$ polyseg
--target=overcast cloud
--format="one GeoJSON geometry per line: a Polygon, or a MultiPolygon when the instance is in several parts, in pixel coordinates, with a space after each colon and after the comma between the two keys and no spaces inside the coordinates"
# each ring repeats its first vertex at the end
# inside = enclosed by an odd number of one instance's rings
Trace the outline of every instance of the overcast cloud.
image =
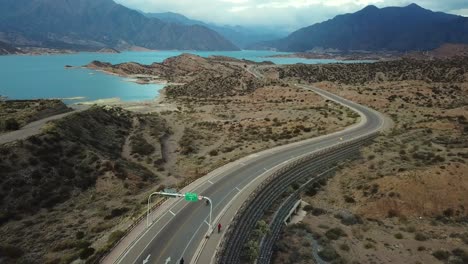
{"type": "Polygon", "coordinates": [[[292,30],[330,19],[339,14],[354,12],[370,4],[380,7],[393,6],[405,6],[413,2],[425,8],[435,11],[439,11],[466,16],[468,16],[468,0],[415,0],[411,1],[401,0],[286,0],[115,0],[115,1],[128,7],[138,9],[147,12],[165,12],[169,11],[182,14],[190,18],[220,24],[237,25],[278,26],[292,30]]]}

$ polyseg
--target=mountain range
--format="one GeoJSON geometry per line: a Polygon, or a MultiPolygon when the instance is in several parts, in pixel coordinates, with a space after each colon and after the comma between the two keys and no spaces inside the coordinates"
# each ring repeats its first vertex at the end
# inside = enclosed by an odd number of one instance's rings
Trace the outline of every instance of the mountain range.
{"type": "Polygon", "coordinates": [[[340,15],[327,21],[302,28],[288,35],[283,31],[266,27],[222,26],[191,19],[176,13],[145,13],[127,8],[110,0],[0,0],[0,54],[18,53],[17,47],[34,47],[77,50],[100,50],[104,48],[112,48],[120,50],[132,49],[189,50],[221,50],[219,51],[246,49],[275,49],[280,51],[301,52],[315,50],[354,51],[405,51],[432,50],[446,43],[468,43],[468,18],[425,9],[415,4],[404,7],[386,7],[380,9],[371,5],[355,13],[340,15]]]}
{"type": "Polygon", "coordinates": [[[215,31],[240,48],[246,48],[258,42],[268,41],[278,39],[287,36],[290,32],[277,28],[261,26],[255,26],[247,27],[236,25],[237,26],[223,25],[219,25],[211,23],[206,23],[202,21],[192,19],[180,14],[171,12],[157,13],[145,13],[141,13],[152,18],[157,18],[167,23],[173,23],[183,25],[198,25],[206,27],[215,31]]]}
{"type": "Polygon", "coordinates": [[[53,48],[63,48],[81,50],[96,50],[106,47],[124,49],[136,46],[152,49],[205,50],[239,50],[239,48],[216,32],[204,26],[198,25],[185,25],[173,23],[168,23],[156,18],[150,18],[134,10],[129,9],[110,0],[0,0],[0,40],[14,46],[31,46],[53,48]]]}
{"type": "Polygon", "coordinates": [[[460,16],[427,10],[415,4],[404,7],[388,7],[380,9],[372,5],[366,7],[356,13],[340,15],[330,20],[297,30],[286,37],[278,40],[259,43],[250,48],[276,49],[282,51],[304,52],[315,48],[336,49],[341,51],[364,50],[369,51],[384,50],[401,51],[424,50],[431,50],[440,46],[445,43],[468,43],[468,18],[460,16]]]}

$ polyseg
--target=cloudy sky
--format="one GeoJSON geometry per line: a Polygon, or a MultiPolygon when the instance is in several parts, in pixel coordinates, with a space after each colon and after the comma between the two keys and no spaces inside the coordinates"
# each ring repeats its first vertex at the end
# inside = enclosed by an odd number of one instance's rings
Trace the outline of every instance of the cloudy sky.
{"type": "Polygon", "coordinates": [[[336,15],[345,13],[354,12],[370,4],[380,7],[393,6],[405,6],[413,2],[425,8],[437,11],[441,11],[466,16],[468,16],[468,0],[414,0],[410,1],[402,0],[114,0],[117,2],[129,7],[141,10],[147,12],[165,12],[169,11],[179,13],[191,18],[219,24],[238,25],[252,26],[271,25],[293,30],[332,18],[336,15]]]}

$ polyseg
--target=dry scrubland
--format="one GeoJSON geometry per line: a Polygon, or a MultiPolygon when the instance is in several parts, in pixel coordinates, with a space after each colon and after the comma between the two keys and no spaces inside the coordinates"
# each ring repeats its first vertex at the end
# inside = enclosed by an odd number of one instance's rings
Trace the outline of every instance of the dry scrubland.
{"type": "Polygon", "coordinates": [[[409,60],[381,63],[374,66],[358,65],[292,66],[280,70],[282,78],[318,82],[317,86],[380,111],[392,117],[395,124],[393,130],[377,138],[374,143],[363,150],[363,158],[344,165],[325,186],[315,185],[302,198],[310,204],[304,208],[308,212],[302,223],[287,227],[278,245],[274,263],[310,263],[312,256],[311,244],[314,237],[323,249],[318,253],[323,259],[338,263],[468,263],[468,147],[468,58],[459,58],[444,61],[413,61],[409,60]]]}
{"type": "MultiPolygon", "coordinates": [[[[271,147],[308,138],[338,130],[357,121],[357,115],[342,107],[326,101],[312,92],[302,90],[274,81],[259,81],[244,69],[249,62],[223,58],[203,59],[197,56],[184,55],[164,61],[171,80],[187,83],[167,87],[160,107],[145,104],[143,108],[129,107],[140,111],[129,111],[116,107],[94,107],[48,124],[42,133],[25,140],[0,146],[0,209],[0,256],[2,263],[68,263],[76,259],[93,262],[100,252],[104,251],[122,236],[124,230],[144,211],[148,192],[168,187],[179,188],[191,180],[234,159],[271,147]],[[212,76],[212,82],[207,82],[202,76],[212,76]]],[[[127,75],[137,74],[133,64],[124,64],[117,66],[105,66],[124,68],[127,75]]]]}
{"type": "Polygon", "coordinates": [[[0,133],[16,130],[31,122],[51,116],[63,113],[70,111],[62,101],[58,100],[13,100],[9,101],[0,101],[0,133]]]}

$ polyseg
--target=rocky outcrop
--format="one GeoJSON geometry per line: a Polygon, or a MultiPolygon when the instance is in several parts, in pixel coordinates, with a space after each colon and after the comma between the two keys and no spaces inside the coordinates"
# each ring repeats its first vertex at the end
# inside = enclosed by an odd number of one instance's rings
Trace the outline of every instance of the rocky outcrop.
{"type": "Polygon", "coordinates": [[[204,58],[196,55],[188,54],[183,54],[179,56],[169,58],[160,63],[154,63],[150,65],[144,65],[132,62],[113,65],[109,63],[94,61],[85,67],[95,69],[123,76],[142,75],[146,75],[149,77],[156,77],[170,82],[182,84],[183,85],[173,85],[166,87],[166,96],[173,97],[187,96],[194,97],[212,97],[242,95],[252,92],[259,87],[263,86],[263,81],[260,81],[244,69],[245,64],[255,63],[231,58],[225,60],[223,57],[214,57],[204,58]]]}

